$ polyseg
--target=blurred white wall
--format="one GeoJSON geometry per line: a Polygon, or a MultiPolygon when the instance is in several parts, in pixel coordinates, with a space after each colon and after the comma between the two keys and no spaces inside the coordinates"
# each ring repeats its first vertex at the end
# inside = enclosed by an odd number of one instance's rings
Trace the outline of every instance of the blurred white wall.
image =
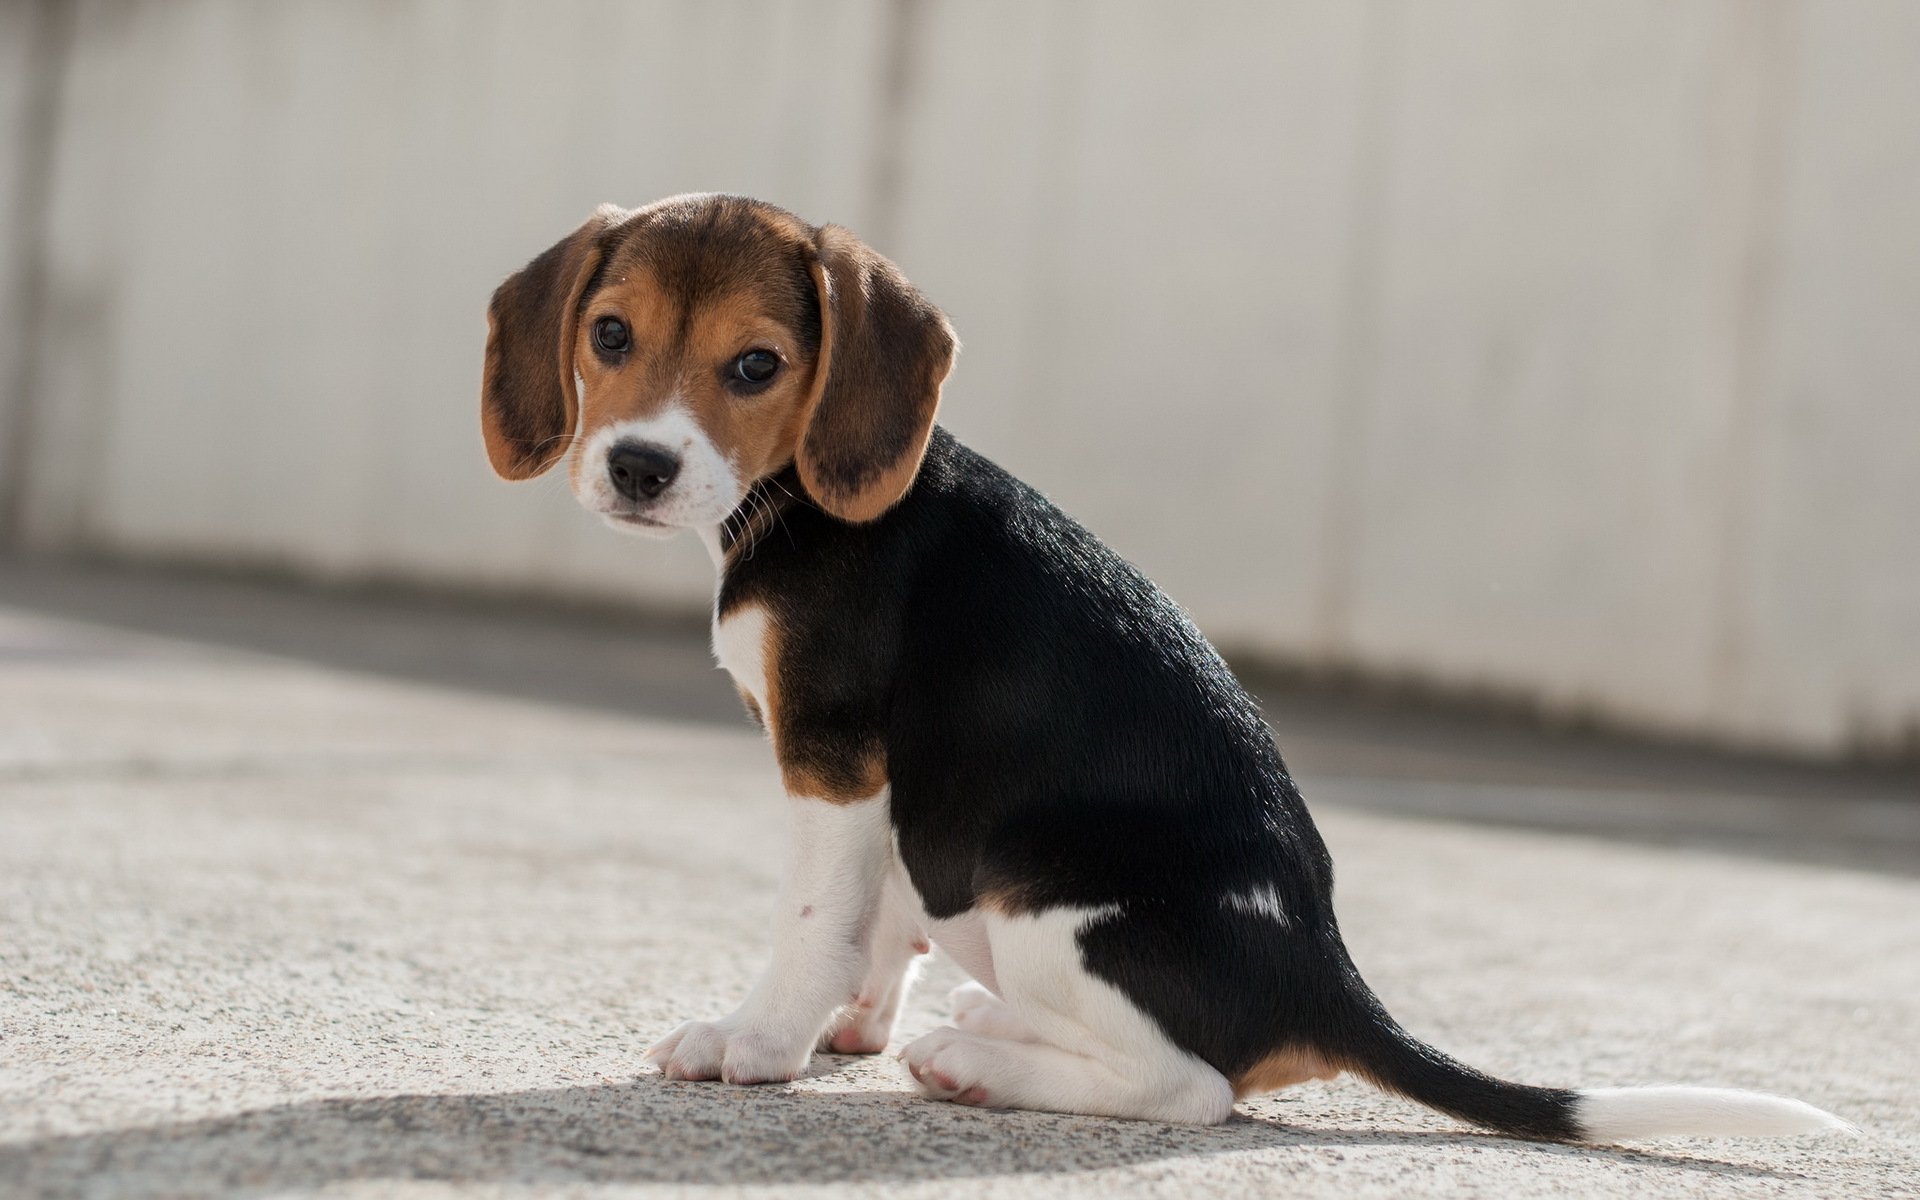
{"type": "Polygon", "coordinates": [[[1472,0],[1192,4],[843,0],[830,3],[101,0],[0,8],[8,313],[0,425],[31,438],[10,488],[27,544],[289,566],[311,574],[541,588],[692,609],[709,594],[702,551],[621,539],[578,511],[557,479],[510,487],[487,472],[475,418],[485,300],[495,283],[608,199],[633,204],[684,190],[741,190],[862,231],[950,312],[966,345],[943,411],[954,430],[1048,492],[1166,585],[1229,651],[1511,694],[1656,730],[1819,752],[1885,748],[1920,734],[1920,6],[1901,0],[1813,3],[1472,0]],[[27,228],[18,148],[32,144],[31,78],[52,87],[45,219],[27,228]],[[34,43],[26,27],[53,12],[71,24],[34,43]]]}

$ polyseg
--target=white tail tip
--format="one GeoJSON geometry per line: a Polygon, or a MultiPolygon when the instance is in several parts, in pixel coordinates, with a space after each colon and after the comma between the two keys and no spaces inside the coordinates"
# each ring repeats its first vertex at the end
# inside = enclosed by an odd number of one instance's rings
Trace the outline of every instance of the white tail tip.
{"type": "Polygon", "coordinates": [[[1582,1089],[1574,1113],[1589,1141],[1605,1143],[1673,1136],[1778,1136],[1833,1132],[1859,1133],[1856,1126],[1801,1101],[1754,1092],[1700,1087],[1662,1086],[1656,1087],[1582,1089]]]}

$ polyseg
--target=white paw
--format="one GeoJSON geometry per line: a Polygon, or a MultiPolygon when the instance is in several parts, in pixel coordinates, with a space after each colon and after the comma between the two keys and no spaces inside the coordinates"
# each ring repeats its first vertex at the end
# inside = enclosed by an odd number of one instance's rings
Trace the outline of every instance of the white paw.
{"type": "Polygon", "coordinates": [[[876,1054],[885,1050],[890,1041],[899,1012],[919,970],[918,957],[930,948],[923,937],[908,943],[905,950],[884,961],[876,962],[850,1004],[837,1012],[819,1041],[818,1050],[846,1054],[876,1054]]]}
{"type": "Polygon", "coordinates": [[[964,1031],[985,1037],[1011,1041],[1030,1042],[1039,1040],[1038,1035],[1009,1005],[978,982],[971,981],[954,989],[949,996],[954,1025],[964,1031]]]}
{"type": "Polygon", "coordinates": [[[649,1049],[645,1058],[659,1066],[665,1078],[680,1080],[718,1080],[738,1084],[791,1081],[805,1068],[813,1049],[804,1039],[795,1044],[793,1038],[727,1019],[717,1022],[687,1021],[649,1049]]]}
{"type": "Polygon", "coordinates": [[[991,1053],[983,1049],[979,1038],[952,1027],[940,1027],[909,1044],[900,1056],[924,1092],[930,1097],[970,1105],[989,1106],[994,1103],[985,1078],[991,1053]]]}
{"type": "Polygon", "coordinates": [[[965,1018],[982,1010],[1003,1006],[1004,1002],[979,982],[970,980],[954,988],[949,994],[950,1010],[957,1025],[965,1018]]]}
{"type": "Polygon", "coordinates": [[[877,1054],[885,1050],[890,1040],[897,1013],[898,1003],[876,1002],[864,995],[838,1013],[819,1041],[818,1048],[826,1052],[855,1055],[877,1054]]]}

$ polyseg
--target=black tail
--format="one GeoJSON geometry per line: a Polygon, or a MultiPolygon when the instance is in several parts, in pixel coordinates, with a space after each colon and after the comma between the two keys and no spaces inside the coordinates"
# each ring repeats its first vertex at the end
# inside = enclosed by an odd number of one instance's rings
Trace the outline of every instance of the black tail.
{"type": "Polygon", "coordinates": [[[1340,1047],[1327,1047],[1345,1068],[1379,1086],[1474,1125],[1518,1137],[1560,1142],[1585,1140],[1588,1134],[1578,1117],[1580,1094],[1574,1090],[1539,1087],[1500,1080],[1464,1065],[1414,1038],[1397,1024],[1362,983],[1353,999],[1359,1010],[1343,1032],[1340,1047]]]}
{"type": "Polygon", "coordinates": [[[1323,1052],[1345,1068],[1387,1089],[1465,1121],[1512,1136],[1549,1141],[1614,1142],[1680,1135],[1709,1136],[1773,1136],[1854,1131],[1847,1122],[1798,1100],[1732,1089],[1681,1086],[1581,1089],[1544,1088],[1499,1080],[1458,1062],[1413,1038],[1395,1022],[1355,974],[1349,976],[1349,1019],[1323,1052]]]}

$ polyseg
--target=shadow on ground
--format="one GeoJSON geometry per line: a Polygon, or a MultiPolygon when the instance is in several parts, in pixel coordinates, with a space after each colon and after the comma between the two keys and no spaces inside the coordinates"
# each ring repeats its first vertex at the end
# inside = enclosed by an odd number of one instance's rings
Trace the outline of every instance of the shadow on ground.
{"type": "Polygon", "coordinates": [[[0,1145],[0,1181],[35,1197],[135,1194],[151,1197],[257,1197],[367,1180],[441,1180],[536,1185],[628,1183],[733,1184],[822,1184],[1067,1174],[1278,1148],[1348,1147],[1505,1150],[1750,1177],[1798,1178],[1769,1169],[1689,1156],[1523,1143],[1474,1132],[1384,1131],[1292,1127],[1242,1115],[1220,1127],[1200,1128],[1040,1114],[977,1111],[880,1092],[820,1093],[665,1082],[651,1076],[625,1083],[506,1093],[319,1100],[251,1111],[233,1116],[0,1145]]]}
{"type": "Polygon", "coordinates": [[[658,718],[742,724],[738,696],[717,668],[698,624],[618,613],[608,609],[404,592],[347,592],[159,569],[0,558],[0,606],[135,632],[446,687],[658,718]]]}
{"type": "MultiPolygon", "coordinates": [[[[1311,804],[1330,802],[1394,814],[1575,833],[1652,846],[1697,848],[1772,860],[1920,876],[1920,778],[1909,771],[1745,758],[1603,735],[1547,730],[1467,712],[1393,705],[1277,683],[1265,687],[1252,681],[1311,804]]],[[[547,602],[361,590],[345,592],[175,570],[0,558],[0,607],[439,686],[646,717],[744,726],[739,701],[712,659],[699,624],[547,602]]]]}

